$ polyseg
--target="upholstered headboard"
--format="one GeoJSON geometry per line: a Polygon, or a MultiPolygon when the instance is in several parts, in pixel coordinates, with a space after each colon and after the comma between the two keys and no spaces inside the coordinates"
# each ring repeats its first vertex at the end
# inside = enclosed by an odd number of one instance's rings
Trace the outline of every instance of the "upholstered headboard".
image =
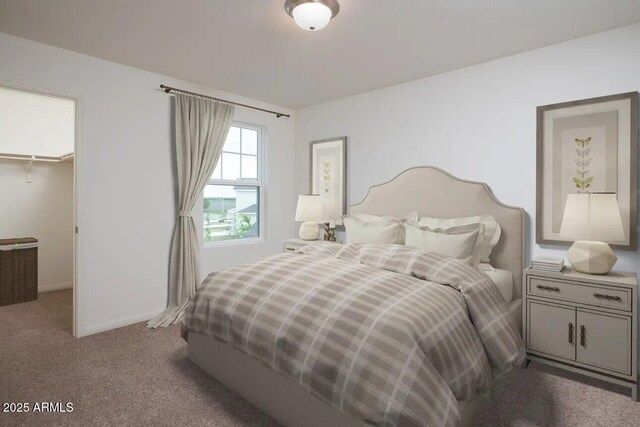
{"type": "Polygon", "coordinates": [[[499,242],[491,253],[491,262],[494,267],[511,271],[515,279],[514,298],[521,298],[521,287],[524,264],[524,209],[506,205],[497,200],[487,184],[459,179],[440,169],[433,167],[414,167],[403,172],[388,182],[371,187],[363,201],[349,207],[349,213],[366,213],[383,216],[399,216],[411,211],[417,211],[419,215],[440,218],[450,218],[491,214],[500,225],[502,232],[499,242]]]}

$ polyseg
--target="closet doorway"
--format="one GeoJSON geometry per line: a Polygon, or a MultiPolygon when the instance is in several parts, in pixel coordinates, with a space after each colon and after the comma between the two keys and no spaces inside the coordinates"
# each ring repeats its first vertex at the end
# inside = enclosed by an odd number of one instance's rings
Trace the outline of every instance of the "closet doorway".
{"type": "Polygon", "coordinates": [[[29,324],[33,330],[43,333],[64,331],[77,337],[77,227],[76,205],[77,201],[78,141],[78,101],[75,97],[0,84],[0,319],[29,324]]]}

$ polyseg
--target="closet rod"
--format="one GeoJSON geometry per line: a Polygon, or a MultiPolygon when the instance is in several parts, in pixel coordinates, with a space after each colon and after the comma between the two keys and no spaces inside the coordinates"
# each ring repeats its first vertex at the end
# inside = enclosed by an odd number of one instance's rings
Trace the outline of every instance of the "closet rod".
{"type": "Polygon", "coordinates": [[[24,161],[47,162],[62,162],[70,160],[74,157],[74,153],[71,153],[60,156],[35,156],[19,154],[4,153],[0,153],[0,159],[5,160],[20,160],[24,161]]]}
{"type": "Polygon", "coordinates": [[[212,100],[219,101],[238,106],[256,110],[276,115],[277,118],[284,117],[290,118],[290,115],[249,105],[235,102],[219,98],[209,96],[176,88],[168,86],[161,84],[159,87],[167,93],[174,92],[212,100]]]}

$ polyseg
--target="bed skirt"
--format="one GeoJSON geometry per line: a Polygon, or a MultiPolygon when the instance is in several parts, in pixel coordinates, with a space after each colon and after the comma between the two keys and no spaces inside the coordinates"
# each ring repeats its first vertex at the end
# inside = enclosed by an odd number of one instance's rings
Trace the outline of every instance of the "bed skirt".
{"type": "MultiPolygon", "coordinates": [[[[188,340],[188,356],[191,361],[214,378],[234,391],[285,426],[324,427],[328,426],[345,427],[364,426],[363,421],[342,412],[320,400],[301,388],[296,381],[271,370],[258,361],[227,345],[201,334],[189,333],[188,340]]],[[[463,426],[470,426],[477,403],[462,406],[463,414],[463,426]]]]}

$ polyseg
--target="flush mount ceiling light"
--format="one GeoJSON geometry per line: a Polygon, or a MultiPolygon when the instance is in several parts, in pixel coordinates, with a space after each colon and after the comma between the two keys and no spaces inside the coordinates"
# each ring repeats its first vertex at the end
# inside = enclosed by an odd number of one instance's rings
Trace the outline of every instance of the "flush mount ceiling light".
{"type": "Polygon", "coordinates": [[[286,0],[285,5],[285,10],[294,20],[299,27],[307,31],[316,31],[320,30],[326,26],[332,18],[338,14],[340,7],[337,0],[286,0]]]}

